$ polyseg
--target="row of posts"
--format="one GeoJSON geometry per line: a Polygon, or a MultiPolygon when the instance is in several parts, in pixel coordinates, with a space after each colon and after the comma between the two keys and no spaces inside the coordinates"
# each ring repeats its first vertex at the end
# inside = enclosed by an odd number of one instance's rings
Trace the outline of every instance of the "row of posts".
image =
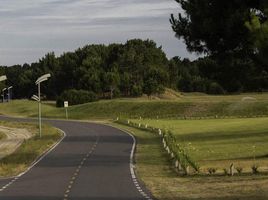
{"type": "MultiPolygon", "coordinates": [[[[167,144],[167,142],[166,142],[164,137],[163,137],[162,142],[164,148],[173,160],[175,157],[174,153],[170,150],[170,149],[167,144]]],[[[175,164],[174,162],[175,167],[179,172],[182,171],[183,171],[183,169],[179,161],[180,160],[175,160],[175,164]]],[[[235,170],[235,169],[233,162],[230,166],[229,171],[229,175],[234,176],[235,170]]],[[[187,166],[185,170],[184,171],[184,172],[186,175],[189,174],[189,166],[187,166]]],[[[158,132],[159,136],[163,136],[162,129],[158,129],[158,132]]],[[[140,123],[139,122],[138,127],[141,128],[142,124],[140,123]]],[[[130,124],[130,120],[127,120],[127,124],[129,125],[130,124]]],[[[145,126],[146,130],[148,127],[147,123],[145,126]]],[[[117,122],[119,119],[119,117],[117,117],[117,122]]]]}
{"type": "MultiPolygon", "coordinates": [[[[165,149],[172,159],[176,158],[175,157],[174,153],[171,151],[167,144],[167,143],[163,137],[162,141],[164,149],[165,149]]],[[[179,161],[177,159],[175,162],[175,167],[178,171],[182,171],[183,169],[179,161]]],[[[158,132],[159,136],[162,136],[163,134],[161,129],[158,129],[158,132]]],[[[187,166],[185,172],[183,173],[188,174],[189,172],[189,166],[187,166]]],[[[142,125],[141,124],[140,122],[138,125],[138,126],[140,129],[142,125]]],[[[148,127],[147,123],[145,126],[146,130],[148,127]]],[[[130,124],[130,120],[128,120],[127,123],[130,124]]],[[[117,118],[117,122],[119,119],[120,118],[117,118]]]]}

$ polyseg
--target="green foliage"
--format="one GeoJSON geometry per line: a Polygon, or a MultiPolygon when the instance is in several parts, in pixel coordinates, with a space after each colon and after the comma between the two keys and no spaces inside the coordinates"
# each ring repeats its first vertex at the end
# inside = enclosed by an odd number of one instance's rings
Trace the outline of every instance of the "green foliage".
{"type": "Polygon", "coordinates": [[[176,0],[181,6],[184,13],[179,13],[178,17],[172,15],[170,19],[172,27],[178,38],[183,38],[189,51],[205,55],[205,58],[198,60],[190,65],[196,65],[200,72],[195,73],[187,73],[179,77],[178,87],[184,91],[195,91],[202,90],[210,93],[210,87],[211,83],[219,85],[216,93],[220,92],[220,86],[227,92],[256,91],[267,91],[268,87],[268,62],[267,58],[268,48],[268,26],[267,15],[268,6],[266,1],[237,0],[235,1],[201,0],[176,0]],[[201,86],[195,89],[195,84],[201,86]],[[193,81],[200,76],[196,83],[193,81]]]}
{"type": "Polygon", "coordinates": [[[175,18],[173,14],[170,20],[174,31],[175,31],[178,37],[181,37],[185,40],[188,50],[203,53],[207,53],[210,55],[217,55],[229,52],[237,52],[241,53],[249,50],[253,50],[254,43],[247,28],[246,28],[245,24],[253,9],[257,10],[264,11],[260,6],[260,2],[258,1],[253,2],[249,0],[223,1],[211,0],[204,0],[200,1],[196,0],[175,0],[179,3],[186,14],[185,15],[179,14],[178,18],[175,18]]]}
{"type": "Polygon", "coordinates": [[[73,90],[68,90],[62,93],[57,99],[57,107],[63,107],[64,103],[64,101],[68,101],[69,103],[69,105],[75,105],[82,104],[95,101],[97,100],[97,98],[96,93],[83,90],[77,90],[71,89],[73,90]]]}
{"type": "Polygon", "coordinates": [[[133,39],[128,41],[124,44],[112,44],[107,46],[103,45],[88,45],[73,52],[65,53],[57,58],[54,53],[48,53],[36,63],[6,67],[1,67],[1,73],[8,76],[7,85],[14,85],[14,98],[29,98],[35,93],[37,89],[34,83],[38,77],[46,73],[51,73],[52,77],[49,81],[42,85],[42,95],[48,99],[55,99],[65,91],[70,89],[92,91],[102,98],[111,98],[121,96],[129,97],[134,96],[140,96],[143,94],[144,82],[151,79],[156,81],[157,92],[162,92],[163,87],[169,86],[169,74],[167,70],[169,62],[161,48],[157,46],[155,42],[150,40],[133,39]]]}
{"type": "Polygon", "coordinates": [[[224,94],[225,93],[223,88],[217,83],[215,82],[211,82],[209,86],[208,93],[209,94],[224,94]]]}

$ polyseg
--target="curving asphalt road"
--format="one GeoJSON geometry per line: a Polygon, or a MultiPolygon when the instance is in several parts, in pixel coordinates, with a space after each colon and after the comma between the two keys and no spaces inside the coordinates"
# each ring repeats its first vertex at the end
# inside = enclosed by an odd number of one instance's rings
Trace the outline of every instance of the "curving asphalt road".
{"type": "MultiPolygon", "coordinates": [[[[61,143],[40,161],[30,170],[22,176],[9,179],[0,179],[0,199],[3,200],[132,200],[151,199],[135,178],[133,172],[130,162],[130,157],[133,146],[133,138],[127,134],[115,128],[103,125],[83,122],[77,122],[54,120],[48,120],[47,122],[64,131],[66,136],[61,143]]],[[[0,120],[30,121],[26,119],[19,119],[0,117],[0,120]]]]}

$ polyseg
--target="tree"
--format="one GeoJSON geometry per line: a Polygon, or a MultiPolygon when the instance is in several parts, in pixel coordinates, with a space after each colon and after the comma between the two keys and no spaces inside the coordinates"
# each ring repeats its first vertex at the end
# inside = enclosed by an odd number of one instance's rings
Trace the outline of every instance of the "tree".
{"type": "Polygon", "coordinates": [[[185,13],[179,13],[178,17],[171,16],[170,20],[173,29],[177,37],[183,38],[190,52],[195,52],[206,55],[211,61],[208,65],[200,69],[204,76],[230,92],[247,91],[254,78],[258,77],[264,70],[263,64],[258,63],[257,58],[264,58],[267,56],[261,56],[267,53],[265,45],[267,38],[266,26],[267,20],[267,1],[261,0],[227,0],[223,1],[215,0],[176,0],[181,6],[185,13]]]}
{"type": "Polygon", "coordinates": [[[180,13],[177,19],[172,14],[170,20],[173,29],[177,37],[184,39],[188,49],[191,52],[204,53],[210,55],[214,55],[234,53],[251,53],[254,49],[254,42],[250,32],[245,25],[246,21],[251,18],[252,14],[263,19],[264,9],[260,0],[227,0],[223,1],[215,0],[176,0],[185,12],[185,15],[180,13]]]}

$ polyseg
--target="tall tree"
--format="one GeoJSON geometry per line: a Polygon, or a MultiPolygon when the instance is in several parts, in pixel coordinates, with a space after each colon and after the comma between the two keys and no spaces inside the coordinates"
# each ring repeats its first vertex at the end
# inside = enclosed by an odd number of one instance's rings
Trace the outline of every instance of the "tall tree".
{"type": "Polygon", "coordinates": [[[254,49],[254,41],[249,30],[244,23],[250,19],[253,13],[257,16],[263,19],[264,13],[264,8],[261,3],[261,0],[226,0],[222,1],[216,0],[176,0],[181,6],[185,13],[179,13],[178,19],[172,15],[170,21],[177,37],[182,38],[185,40],[188,50],[192,52],[204,53],[210,55],[216,55],[226,53],[241,53],[252,52],[254,49]]]}

